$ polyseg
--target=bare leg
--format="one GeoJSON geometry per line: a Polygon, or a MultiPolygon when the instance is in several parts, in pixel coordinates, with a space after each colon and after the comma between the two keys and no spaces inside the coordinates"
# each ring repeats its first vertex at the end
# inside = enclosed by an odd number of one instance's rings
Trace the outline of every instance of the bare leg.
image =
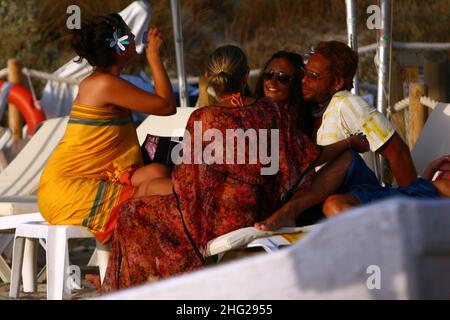
{"type": "Polygon", "coordinates": [[[141,184],[149,182],[151,180],[159,178],[169,178],[169,172],[168,168],[164,165],[156,163],[153,163],[140,168],[135,171],[131,178],[131,185],[138,188],[141,184]]]}
{"type": "Polygon", "coordinates": [[[324,204],[323,209],[324,214],[329,218],[334,216],[342,212],[350,209],[360,204],[359,200],[351,194],[344,194],[342,195],[333,195],[327,198],[324,204]]]}
{"type": "Polygon", "coordinates": [[[146,196],[159,195],[165,195],[172,194],[172,182],[170,178],[157,178],[143,183],[139,186],[137,191],[134,195],[133,198],[138,198],[146,196]]]}
{"type": "Polygon", "coordinates": [[[311,188],[309,191],[298,191],[290,201],[264,221],[255,224],[255,228],[262,230],[276,230],[282,227],[295,226],[296,217],[306,210],[326,200],[328,196],[336,192],[343,183],[349,167],[352,162],[353,157],[351,152],[345,152],[333,161],[328,163],[313,177],[311,188]]]}
{"type": "Polygon", "coordinates": [[[450,196],[450,180],[440,180],[432,182],[438,191],[441,197],[445,198],[449,198],[450,196]]]}

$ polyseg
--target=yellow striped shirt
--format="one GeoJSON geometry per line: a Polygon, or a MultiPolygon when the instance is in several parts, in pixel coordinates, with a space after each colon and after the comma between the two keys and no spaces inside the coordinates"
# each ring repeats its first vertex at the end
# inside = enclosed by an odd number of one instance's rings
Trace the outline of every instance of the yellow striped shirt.
{"type": "Polygon", "coordinates": [[[339,91],[333,96],[324,113],[322,119],[322,123],[317,133],[317,144],[323,146],[329,145],[344,139],[351,135],[360,132],[364,133],[367,137],[372,151],[376,151],[388,141],[395,132],[393,125],[388,121],[386,117],[379,112],[359,96],[351,94],[349,91],[339,91]]]}

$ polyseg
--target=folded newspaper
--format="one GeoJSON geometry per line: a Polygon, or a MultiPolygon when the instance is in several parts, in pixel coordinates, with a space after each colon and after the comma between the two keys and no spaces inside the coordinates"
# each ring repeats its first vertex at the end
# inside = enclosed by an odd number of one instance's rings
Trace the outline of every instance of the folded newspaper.
{"type": "Polygon", "coordinates": [[[207,247],[206,255],[209,256],[215,255],[223,252],[244,247],[251,242],[256,239],[280,235],[284,234],[288,234],[303,233],[309,231],[310,227],[299,227],[295,228],[291,227],[281,228],[277,230],[273,231],[265,231],[259,230],[254,227],[246,227],[228,233],[224,235],[218,237],[208,242],[207,247]]]}

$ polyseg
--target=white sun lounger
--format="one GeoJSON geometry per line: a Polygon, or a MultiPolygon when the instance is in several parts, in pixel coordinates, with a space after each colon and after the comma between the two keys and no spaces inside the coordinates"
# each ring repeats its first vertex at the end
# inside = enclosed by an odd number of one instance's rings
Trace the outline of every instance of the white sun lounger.
{"type": "Polygon", "coordinates": [[[0,174],[0,233],[0,273],[0,277],[4,282],[8,282],[10,278],[10,268],[1,254],[3,253],[14,239],[14,235],[11,234],[19,223],[38,221],[43,221],[42,216],[38,212],[37,201],[35,196],[38,186],[41,174],[46,163],[52,152],[64,135],[68,119],[68,117],[58,118],[45,121],[36,133],[22,150],[16,157],[0,174]]]}
{"type": "Polygon", "coordinates": [[[176,114],[169,116],[159,116],[151,115],[146,118],[140,125],[137,129],[137,134],[139,142],[142,145],[148,133],[156,136],[167,137],[183,137],[187,122],[192,112],[198,108],[186,107],[178,107],[176,114]]]}
{"type": "Polygon", "coordinates": [[[445,155],[450,154],[450,104],[439,103],[434,109],[427,121],[412,151],[413,160],[418,172],[421,173],[431,161],[445,155]]]}
{"type": "Polygon", "coordinates": [[[0,172],[5,169],[7,165],[7,161],[3,152],[1,152],[9,143],[11,139],[12,135],[10,128],[0,127],[0,172]]]}
{"type": "Polygon", "coordinates": [[[7,196],[24,196],[35,195],[37,190],[41,174],[46,163],[51,154],[64,135],[68,119],[67,116],[62,118],[57,118],[44,121],[42,125],[36,133],[22,150],[0,175],[0,197],[7,196]]]}

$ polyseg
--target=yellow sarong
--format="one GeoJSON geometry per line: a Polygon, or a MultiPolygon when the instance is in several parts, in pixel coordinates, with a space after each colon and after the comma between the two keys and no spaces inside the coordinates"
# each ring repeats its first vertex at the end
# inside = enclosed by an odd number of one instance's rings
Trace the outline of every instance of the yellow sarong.
{"type": "Polygon", "coordinates": [[[130,179],[134,171],[143,164],[135,128],[128,110],[112,106],[102,108],[75,104],[72,109],[64,138],[53,152],[43,172],[37,194],[39,210],[43,216],[50,224],[61,225],[81,225],[90,229],[103,244],[108,241],[114,228],[116,217],[114,208],[120,203],[131,198],[134,192],[130,179]]]}

